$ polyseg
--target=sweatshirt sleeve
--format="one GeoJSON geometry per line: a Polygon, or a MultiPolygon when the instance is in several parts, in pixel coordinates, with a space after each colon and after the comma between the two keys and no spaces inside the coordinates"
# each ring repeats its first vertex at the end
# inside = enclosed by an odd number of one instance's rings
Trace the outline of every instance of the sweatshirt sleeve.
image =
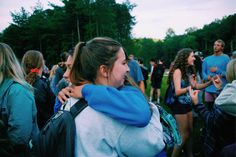
{"type": "Polygon", "coordinates": [[[222,114],[218,108],[215,107],[211,110],[213,111],[209,111],[205,106],[206,105],[200,104],[196,104],[198,105],[194,105],[194,110],[198,113],[199,113],[202,118],[203,118],[205,125],[209,128],[213,128],[218,123],[220,118],[222,114]]]}
{"type": "Polygon", "coordinates": [[[85,99],[88,103],[88,105],[94,109],[103,113],[104,113],[110,117],[119,121],[122,123],[135,126],[142,127],[147,125],[148,124],[151,117],[151,113],[148,102],[147,101],[144,95],[136,88],[129,86],[125,86],[120,89],[117,89],[113,87],[104,86],[100,85],[95,85],[89,84],[84,86],[82,90],[82,94],[85,99]]]}

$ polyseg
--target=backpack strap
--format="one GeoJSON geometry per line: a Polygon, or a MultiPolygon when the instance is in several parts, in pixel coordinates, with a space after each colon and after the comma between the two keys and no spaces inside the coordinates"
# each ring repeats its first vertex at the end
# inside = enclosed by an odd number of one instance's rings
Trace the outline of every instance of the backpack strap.
{"type": "Polygon", "coordinates": [[[88,106],[88,105],[85,99],[81,99],[75,103],[70,109],[70,113],[71,113],[73,118],[75,118],[82,110],[88,106]]]}

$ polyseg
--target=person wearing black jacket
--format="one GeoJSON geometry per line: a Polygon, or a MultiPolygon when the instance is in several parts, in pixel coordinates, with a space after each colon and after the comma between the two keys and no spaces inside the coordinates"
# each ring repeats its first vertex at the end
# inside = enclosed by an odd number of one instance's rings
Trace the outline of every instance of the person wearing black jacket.
{"type": "Polygon", "coordinates": [[[22,61],[22,66],[26,73],[26,78],[25,76],[26,81],[34,87],[34,94],[37,110],[37,120],[39,129],[41,129],[45,124],[48,119],[52,116],[53,112],[53,108],[55,100],[55,96],[46,82],[41,79],[42,71],[44,66],[44,62],[42,53],[38,51],[34,50],[28,50],[24,55],[22,61]]]}

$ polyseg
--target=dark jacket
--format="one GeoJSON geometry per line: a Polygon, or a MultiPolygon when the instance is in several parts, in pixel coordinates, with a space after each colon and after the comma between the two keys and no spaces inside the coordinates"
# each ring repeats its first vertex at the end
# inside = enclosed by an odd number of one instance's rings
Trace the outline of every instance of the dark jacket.
{"type": "Polygon", "coordinates": [[[212,110],[213,111],[208,111],[204,105],[203,104],[199,104],[195,106],[194,107],[195,111],[199,113],[202,117],[204,120],[205,126],[203,144],[203,148],[206,156],[209,157],[218,157],[223,147],[225,147],[225,146],[236,142],[236,117],[235,117],[224,112],[216,105],[215,104],[212,110]]]}
{"type": "Polygon", "coordinates": [[[40,79],[41,78],[37,76],[36,80],[33,84],[34,90],[35,99],[37,110],[37,120],[39,128],[40,129],[44,126],[47,120],[51,117],[54,112],[53,113],[53,108],[55,101],[55,96],[52,92],[48,84],[44,81],[40,79]]]}

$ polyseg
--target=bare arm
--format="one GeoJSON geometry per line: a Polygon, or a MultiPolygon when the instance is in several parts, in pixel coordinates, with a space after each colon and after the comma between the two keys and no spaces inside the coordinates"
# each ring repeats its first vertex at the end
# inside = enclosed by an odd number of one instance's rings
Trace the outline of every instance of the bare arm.
{"type": "Polygon", "coordinates": [[[188,92],[191,87],[192,86],[184,87],[186,88],[181,88],[181,84],[182,74],[180,70],[178,69],[176,69],[173,74],[173,79],[175,90],[176,97],[177,96],[179,96],[188,92]]]}

